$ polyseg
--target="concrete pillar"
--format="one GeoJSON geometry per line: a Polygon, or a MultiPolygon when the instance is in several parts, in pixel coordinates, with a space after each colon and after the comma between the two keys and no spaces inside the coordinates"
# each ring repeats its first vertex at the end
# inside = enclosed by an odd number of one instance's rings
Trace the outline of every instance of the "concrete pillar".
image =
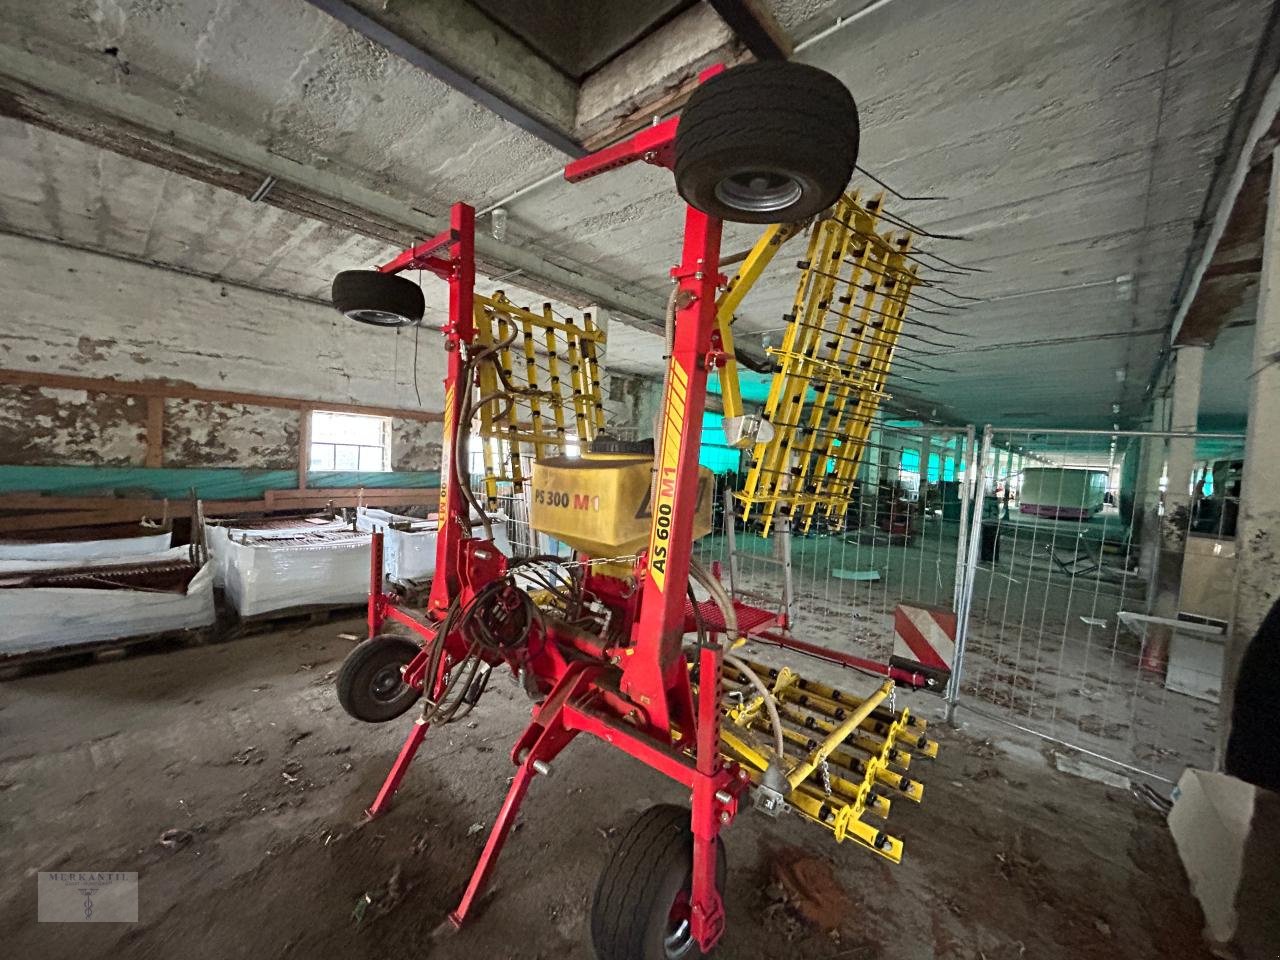
{"type": "Polygon", "coordinates": [[[918,497],[922,511],[925,507],[925,492],[928,480],[928,466],[932,443],[932,436],[928,433],[923,433],[919,444],[920,468],[920,484],[918,490],[918,497]]]}
{"type": "Polygon", "coordinates": [[[1280,149],[1272,154],[1271,187],[1267,213],[1252,362],[1247,372],[1250,394],[1239,516],[1237,526],[1237,587],[1234,619],[1227,646],[1222,704],[1227,707],[1242,653],[1280,593],[1280,499],[1276,486],[1280,473],[1280,149]]]}
{"type": "MultiPolygon", "coordinates": [[[[1189,490],[1194,462],[1195,438],[1171,439],[1168,454],[1168,473],[1169,481],[1165,501],[1165,528],[1162,535],[1165,544],[1179,546],[1184,542],[1191,500],[1189,490]]],[[[1186,346],[1177,348],[1173,389],[1171,400],[1170,430],[1174,432],[1194,432],[1197,427],[1204,359],[1207,349],[1203,346],[1186,346]]]]}
{"type": "MultiPolygon", "coordinates": [[[[1160,617],[1176,618],[1178,610],[1186,540],[1191,518],[1191,500],[1190,487],[1195,451],[1195,437],[1169,439],[1167,461],[1168,482],[1165,493],[1163,514],[1159,524],[1158,558],[1155,565],[1153,614],[1160,617]]],[[[1186,346],[1177,349],[1171,400],[1170,431],[1175,432],[1194,432],[1197,424],[1205,346],[1186,346]]],[[[1163,675],[1173,629],[1152,624],[1147,629],[1142,661],[1143,668],[1163,675]]]]}
{"type": "Polygon", "coordinates": [[[1003,494],[998,505],[1000,517],[1007,519],[1010,499],[1010,482],[1013,471],[1013,462],[1014,454],[1011,448],[997,451],[997,464],[996,473],[997,481],[1003,483],[1003,494]]]}
{"type": "MultiPolygon", "coordinates": [[[[1141,448],[1137,485],[1135,493],[1133,538],[1139,545],[1140,554],[1139,567],[1147,584],[1146,600],[1148,613],[1154,605],[1156,586],[1156,568],[1160,551],[1160,515],[1161,501],[1160,482],[1165,470],[1167,440],[1162,437],[1148,437],[1140,440],[1141,448]]],[[[1168,429],[1168,398],[1155,398],[1148,430],[1164,432],[1168,429]]]]}

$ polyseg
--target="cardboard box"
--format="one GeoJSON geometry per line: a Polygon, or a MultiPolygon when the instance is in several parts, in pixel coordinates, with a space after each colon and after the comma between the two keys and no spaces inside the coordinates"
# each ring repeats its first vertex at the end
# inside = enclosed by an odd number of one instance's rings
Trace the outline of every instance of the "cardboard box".
{"type": "Polygon", "coordinates": [[[1216,954],[1241,960],[1273,960],[1280,955],[1280,912],[1277,908],[1277,893],[1280,889],[1280,793],[1264,790],[1228,775],[1188,769],[1179,780],[1175,802],[1167,820],[1193,892],[1200,904],[1206,920],[1205,936],[1216,954]]]}

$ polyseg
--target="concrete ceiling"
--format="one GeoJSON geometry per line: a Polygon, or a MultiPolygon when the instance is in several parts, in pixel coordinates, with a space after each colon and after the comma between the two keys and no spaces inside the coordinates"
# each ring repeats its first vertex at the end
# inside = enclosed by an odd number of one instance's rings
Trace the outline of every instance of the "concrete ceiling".
{"type": "MultiPolygon", "coordinates": [[[[565,155],[300,0],[253,6],[220,0],[56,0],[40,5],[0,0],[7,33],[0,45],[0,112],[16,118],[0,123],[0,221],[2,227],[309,298],[322,298],[333,271],[378,260],[397,244],[433,229],[454,199],[510,211],[506,241],[487,240],[481,254],[492,275],[520,268],[532,288],[613,308],[611,363],[633,371],[660,373],[662,347],[652,332],[667,292],[666,270],[677,253],[682,214],[668,172],[631,167],[576,187],[553,181],[512,200],[510,195],[556,171],[565,155]],[[244,199],[270,172],[282,184],[260,204],[244,199]]],[[[1141,414],[1195,226],[1269,7],[1251,0],[1063,0],[1059,2],[894,0],[796,55],[840,76],[858,98],[863,119],[863,166],[905,193],[946,197],[929,203],[892,201],[889,210],[961,241],[921,241],[942,256],[983,269],[952,286],[986,301],[936,321],[956,334],[933,362],[955,372],[929,375],[922,392],[946,417],[1032,425],[1106,426],[1141,414]]],[[[739,338],[748,343],[778,330],[794,284],[794,258],[782,256],[739,314],[739,338]]],[[[798,42],[866,2],[774,0],[767,5],[798,42]]],[[[752,231],[731,226],[725,250],[748,246],[752,231]]],[[[688,50],[686,68],[722,36],[688,50]]],[[[683,84],[689,71],[681,66],[663,82],[683,84]]],[[[938,348],[912,343],[906,356],[938,348]]]]}

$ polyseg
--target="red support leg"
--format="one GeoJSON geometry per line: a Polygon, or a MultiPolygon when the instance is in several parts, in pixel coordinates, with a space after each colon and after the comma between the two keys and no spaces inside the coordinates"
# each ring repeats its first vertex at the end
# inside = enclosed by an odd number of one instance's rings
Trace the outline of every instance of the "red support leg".
{"type": "Polygon", "coordinates": [[[381,631],[383,620],[382,595],[384,566],[383,535],[382,531],[374,531],[371,539],[370,584],[368,603],[368,636],[371,638],[378,635],[381,631]]]}
{"type": "Polygon", "coordinates": [[[454,927],[461,927],[487,884],[502,848],[515,821],[516,815],[533,778],[538,773],[536,766],[549,762],[574,739],[579,731],[566,728],[562,712],[569,695],[581,679],[580,675],[570,678],[552,694],[539,710],[533,722],[517,741],[517,746],[537,737],[517,768],[503,804],[487,839],[485,847],[459,904],[448,916],[454,927]]]}
{"type": "MultiPolygon", "coordinates": [[[[393,795],[398,788],[410,764],[414,758],[429,728],[429,724],[419,717],[402,747],[377,796],[366,812],[370,818],[377,817],[386,811],[393,795]]],[[[442,657],[432,688],[432,696],[437,699],[442,695],[447,675],[447,658],[442,657]]],[[[432,642],[444,642],[444,637],[438,635],[432,642]]]]}
{"type": "Polygon", "coordinates": [[[535,772],[530,757],[518,767],[498,816],[488,836],[486,844],[465,892],[458,905],[449,915],[450,922],[456,927],[461,927],[474,904],[487,884],[506,839],[535,772]]]}
{"type": "Polygon", "coordinates": [[[719,713],[721,656],[718,649],[708,645],[700,649],[698,677],[696,749],[697,775],[693,782],[691,826],[694,838],[691,892],[691,930],[703,953],[710,951],[722,936],[725,922],[723,904],[716,882],[717,836],[722,826],[721,815],[723,810],[726,821],[732,816],[716,799],[722,762],[719,751],[719,713]]]}
{"type": "Polygon", "coordinates": [[[403,745],[377,796],[366,812],[371,819],[385,812],[389,805],[392,796],[396,791],[425,736],[429,726],[421,718],[416,721],[412,730],[403,745]]]}

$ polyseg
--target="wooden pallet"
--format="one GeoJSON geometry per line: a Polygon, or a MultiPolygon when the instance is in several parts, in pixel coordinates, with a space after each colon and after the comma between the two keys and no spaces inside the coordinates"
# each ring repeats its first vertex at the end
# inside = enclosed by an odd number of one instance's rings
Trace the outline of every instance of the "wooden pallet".
{"type": "Polygon", "coordinates": [[[220,639],[232,639],[244,636],[257,635],[291,626],[300,627],[321,624],[363,615],[367,610],[367,603],[361,602],[356,604],[341,604],[337,605],[319,604],[296,606],[240,618],[229,625],[220,639]]]}
{"type": "Polygon", "coordinates": [[[66,669],[179,647],[209,643],[218,639],[216,625],[185,629],[63,646],[14,654],[0,657],[0,681],[36,673],[66,669]]]}

